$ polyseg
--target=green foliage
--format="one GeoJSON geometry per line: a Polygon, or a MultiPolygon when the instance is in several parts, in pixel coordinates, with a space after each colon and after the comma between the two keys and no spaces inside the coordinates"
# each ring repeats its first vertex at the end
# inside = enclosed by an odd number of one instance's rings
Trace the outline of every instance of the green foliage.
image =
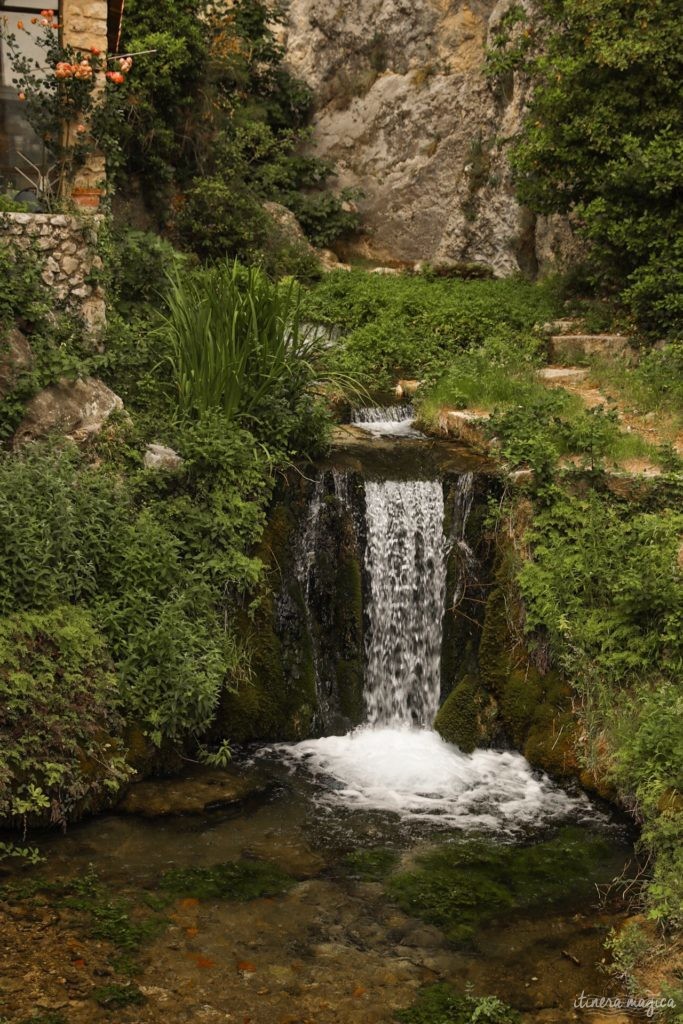
{"type": "Polygon", "coordinates": [[[422,988],[419,992],[415,1006],[399,1012],[396,1018],[404,1024],[517,1024],[521,1019],[519,1014],[494,996],[476,997],[469,995],[461,996],[449,984],[441,983],[422,988]]]}
{"type": "Polygon", "coordinates": [[[283,20],[285,9],[277,0],[240,0],[223,10],[200,0],[185,0],[179,6],[132,0],[124,25],[124,47],[130,51],[156,49],[158,54],[141,58],[128,85],[131,103],[124,134],[128,173],[140,178],[145,196],[161,220],[169,220],[180,242],[208,260],[229,256],[263,261],[270,267],[286,264],[291,273],[299,260],[281,244],[274,255],[275,228],[261,206],[265,199],[280,202],[296,212],[311,239],[321,245],[356,227],[357,215],[347,207],[347,192],[335,196],[325,188],[333,169],[318,159],[300,154],[312,98],[306,86],[291,76],[283,66],[284,49],[276,39],[274,27],[283,20]],[[158,29],[163,24],[173,24],[173,32],[158,29]]]}
{"type": "Polygon", "coordinates": [[[117,670],[121,698],[126,715],[142,722],[156,742],[203,730],[210,721],[223,686],[246,672],[245,654],[231,624],[233,590],[256,584],[261,564],[246,554],[263,527],[263,506],[269,495],[268,466],[250,435],[210,419],[202,426],[188,427],[178,433],[187,459],[181,479],[139,473],[124,481],[113,468],[92,469],[77,452],[33,446],[20,455],[0,459],[0,520],[6,541],[0,553],[0,610],[8,615],[13,608],[49,609],[68,601],[85,603],[106,640],[117,670]]]}
{"type": "MultiPolygon", "coordinates": [[[[273,284],[256,267],[245,271],[239,264],[222,263],[189,277],[175,277],[168,295],[170,313],[166,322],[171,343],[170,358],[178,396],[178,405],[183,412],[200,417],[217,409],[229,420],[239,414],[248,417],[255,416],[265,400],[296,389],[296,376],[306,367],[310,349],[300,330],[297,287],[291,281],[286,287],[273,284]]],[[[299,377],[305,387],[305,378],[299,377]]]]}
{"type": "Polygon", "coordinates": [[[392,385],[396,376],[441,376],[445,363],[461,350],[480,345],[504,326],[510,338],[520,335],[554,314],[554,301],[547,287],[516,280],[432,281],[419,276],[379,276],[356,271],[326,275],[322,282],[303,296],[302,315],[308,320],[340,328],[346,337],[332,355],[333,365],[345,372],[356,374],[367,388],[380,388],[392,385]]]}
{"type": "Polygon", "coordinates": [[[587,762],[614,781],[643,824],[641,842],[655,856],[654,871],[645,891],[649,916],[672,924],[680,923],[682,865],[680,839],[683,817],[680,806],[683,783],[680,771],[683,734],[679,681],[683,668],[683,586],[677,560],[683,519],[673,508],[647,512],[630,509],[591,492],[584,498],[568,498],[557,491],[546,509],[537,513],[530,536],[533,558],[523,564],[518,578],[526,606],[526,630],[548,643],[555,660],[572,680],[588,735],[587,762]],[[606,766],[601,760],[606,744],[611,756],[606,766]]]}
{"type": "Polygon", "coordinates": [[[165,891],[176,896],[186,896],[202,899],[224,899],[243,902],[262,897],[279,895],[287,890],[294,883],[294,879],[275,865],[253,860],[230,861],[207,868],[178,868],[165,872],[160,881],[160,887],[165,891]]]}
{"type": "Polygon", "coordinates": [[[634,0],[602,0],[588,5],[582,0],[536,0],[533,20],[523,33],[514,32],[507,55],[505,39],[497,45],[493,71],[523,64],[533,85],[529,110],[512,155],[519,199],[541,214],[574,211],[590,244],[588,257],[594,280],[604,289],[618,292],[644,332],[675,335],[683,324],[683,225],[680,186],[682,112],[679,62],[683,39],[679,8],[675,0],[659,0],[655,5],[634,0]]]}
{"type": "Polygon", "coordinates": [[[245,269],[238,264],[221,263],[191,275],[174,279],[168,295],[169,313],[166,322],[170,360],[180,412],[200,418],[218,410],[226,420],[238,417],[273,447],[285,446],[298,434],[299,438],[323,433],[322,419],[318,418],[311,389],[326,376],[320,369],[322,342],[300,325],[298,285],[293,281],[274,284],[257,268],[245,269]]]}
{"type": "Polygon", "coordinates": [[[114,301],[118,310],[125,315],[135,314],[139,316],[158,308],[163,302],[167,278],[178,266],[183,267],[188,259],[172,247],[170,242],[158,235],[130,228],[118,228],[114,232],[107,250],[108,266],[111,277],[109,285],[110,299],[114,301]]]}
{"type": "Polygon", "coordinates": [[[591,892],[600,871],[609,871],[608,847],[604,839],[589,835],[576,828],[566,828],[554,838],[531,846],[507,846],[485,841],[456,842],[435,848],[419,856],[413,869],[393,875],[388,880],[387,891],[406,913],[419,917],[441,928],[453,943],[468,945],[474,937],[477,927],[490,922],[514,909],[526,909],[546,903],[555,903],[580,891],[591,892]]]}
{"type": "Polygon", "coordinates": [[[119,698],[104,641],[86,610],[60,604],[46,612],[18,612],[0,620],[0,816],[22,818],[49,815],[52,821],[63,822],[81,800],[99,795],[115,794],[128,775],[122,754],[112,737],[120,727],[119,698]]]}
{"type": "MultiPolygon", "coordinates": [[[[17,321],[26,326],[42,323],[50,308],[48,295],[41,279],[41,264],[33,251],[14,253],[6,244],[0,244],[0,279],[2,283],[0,290],[0,334],[8,329],[17,321]]],[[[0,227],[2,224],[2,217],[0,213],[0,227]]]]}

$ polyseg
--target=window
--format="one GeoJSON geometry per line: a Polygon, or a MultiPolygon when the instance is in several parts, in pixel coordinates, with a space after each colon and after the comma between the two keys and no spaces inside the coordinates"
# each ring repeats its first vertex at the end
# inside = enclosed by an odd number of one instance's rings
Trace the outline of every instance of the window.
{"type": "MultiPolygon", "coordinates": [[[[13,74],[4,42],[0,39],[0,190],[21,188],[28,185],[15,168],[22,167],[30,174],[30,169],[25,163],[20,153],[40,167],[44,159],[43,146],[27,122],[13,82],[13,74]]],[[[24,53],[35,60],[42,60],[44,52],[35,41],[41,30],[40,25],[31,25],[31,18],[38,16],[45,6],[46,0],[20,0],[16,3],[8,3],[0,0],[0,18],[7,18],[8,30],[14,33],[24,53]],[[21,20],[26,31],[18,31],[16,25],[21,20]]],[[[54,10],[59,10],[55,2],[54,10]]]]}

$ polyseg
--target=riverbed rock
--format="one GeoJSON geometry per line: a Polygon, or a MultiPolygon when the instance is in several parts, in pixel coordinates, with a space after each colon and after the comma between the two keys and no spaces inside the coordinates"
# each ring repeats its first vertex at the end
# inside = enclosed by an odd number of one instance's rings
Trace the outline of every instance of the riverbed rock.
{"type": "Polygon", "coordinates": [[[123,410],[122,399],[97,378],[87,377],[71,381],[64,378],[42,390],[29,401],[25,409],[25,414],[13,438],[13,444],[15,448],[31,440],[56,432],[63,434],[75,441],[81,441],[99,432],[112,413],[123,410]]]}
{"type": "Polygon", "coordinates": [[[175,470],[181,467],[184,462],[183,458],[171,448],[157,443],[149,443],[146,447],[143,462],[145,468],[156,470],[175,470]]]}
{"type": "Polygon", "coordinates": [[[18,328],[12,328],[0,342],[0,399],[4,398],[13,388],[19,376],[23,373],[31,370],[34,364],[34,358],[29,341],[18,328]]]}
{"type": "Polygon", "coordinates": [[[119,812],[153,818],[174,815],[197,815],[238,806],[248,799],[263,795],[268,787],[264,778],[256,773],[240,774],[233,770],[224,770],[198,768],[180,778],[148,780],[133,784],[117,807],[119,812]]]}

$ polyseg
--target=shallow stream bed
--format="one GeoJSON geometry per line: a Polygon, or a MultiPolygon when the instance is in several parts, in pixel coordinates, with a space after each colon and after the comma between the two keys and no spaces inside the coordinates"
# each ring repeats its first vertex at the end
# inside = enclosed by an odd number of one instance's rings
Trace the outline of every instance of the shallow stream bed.
{"type": "MultiPolygon", "coordinates": [[[[632,854],[625,828],[583,796],[565,796],[526,770],[556,812],[549,828],[540,815],[512,813],[511,827],[444,816],[370,806],[346,797],[340,769],[310,764],[310,743],[297,750],[264,750],[242,757],[231,773],[193,771],[181,782],[147,782],[134,814],[113,814],[88,821],[40,844],[48,863],[7,877],[0,912],[3,919],[2,1012],[8,1021],[53,1024],[221,1021],[243,1024],[392,1024],[422,986],[445,980],[461,992],[497,995],[539,1023],[592,1018],[575,1016],[573,1002],[580,992],[607,993],[610,982],[601,967],[604,937],[622,913],[616,894],[601,905],[598,889],[622,870],[632,854]],[[197,792],[209,807],[212,784],[220,796],[236,774],[242,776],[239,805],[191,815],[167,813],[197,792]],[[208,870],[231,861],[229,869],[208,870]]],[[[476,761],[448,747],[471,771],[476,761]]]]}

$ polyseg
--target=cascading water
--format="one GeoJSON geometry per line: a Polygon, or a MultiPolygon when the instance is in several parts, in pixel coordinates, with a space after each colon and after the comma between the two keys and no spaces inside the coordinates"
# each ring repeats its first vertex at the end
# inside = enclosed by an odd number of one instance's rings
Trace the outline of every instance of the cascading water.
{"type": "Polygon", "coordinates": [[[444,507],[441,481],[386,481],[367,481],[365,489],[367,538],[365,560],[370,589],[367,611],[369,626],[366,637],[366,692],[367,720],[370,725],[430,726],[438,709],[440,689],[440,663],[446,575],[446,546],[443,530],[444,507]]]}
{"type": "Polygon", "coordinates": [[[393,405],[385,407],[365,407],[354,410],[351,417],[352,424],[360,428],[371,435],[377,437],[422,438],[422,434],[414,429],[415,412],[412,405],[393,405]]]}
{"type": "Polygon", "coordinates": [[[366,724],[345,735],[327,737],[274,747],[281,756],[303,765],[322,781],[321,800],[329,804],[395,813],[403,818],[452,828],[487,829],[511,835],[525,827],[564,819],[596,816],[586,797],[571,797],[544,776],[535,774],[520,753],[479,749],[469,756],[442,740],[431,727],[440,701],[440,662],[448,554],[454,544],[461,553],[461,576],[475,562],[464,535],[473,495],[473,475],[463,473],[452,492],[450,537],[445,538],[443,486],[439,480],[365,481],[366,572],[368,577],[366,652],[366,724]]]}

